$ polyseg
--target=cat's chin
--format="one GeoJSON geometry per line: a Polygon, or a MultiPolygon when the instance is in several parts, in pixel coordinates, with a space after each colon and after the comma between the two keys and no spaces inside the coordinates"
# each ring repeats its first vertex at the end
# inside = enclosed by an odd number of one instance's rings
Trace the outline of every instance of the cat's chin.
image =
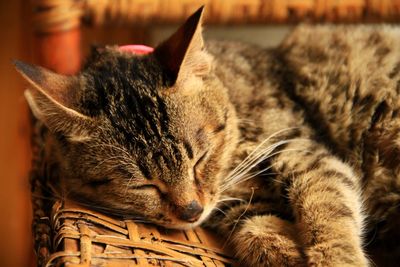
{"type": "Polygon", "coordinates": [[[187,230],[195,228],[200,225],[205,221],[200,219],[197,221],[192,223],[180,222],[172,224],[161,225],[164,227],[169,229],[182,230],[187,230]]]}

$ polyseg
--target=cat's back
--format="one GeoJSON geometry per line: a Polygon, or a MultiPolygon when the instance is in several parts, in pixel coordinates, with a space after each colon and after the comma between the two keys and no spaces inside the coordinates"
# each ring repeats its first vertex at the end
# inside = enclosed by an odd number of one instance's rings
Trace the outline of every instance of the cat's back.
{"type": "MultiPolygon", "coordinates": [[[[267,49],[245,44],[217,42],[208,45],[216,60],[216,71],[228,86],[240,116],[246,119],[256,120],[255,125],[260,126],[265,134],[284,119],[295,115],[294,124],[303,121],[314,128],[320,140],[345,161],[350,163],[365,183],[365,194],[370,201],[367,206],[370,213],[377,220],[391,215],[382,215],[379,200],[400,191],[398,180],[400,173],[400,165],[397,160],[400,156],[400,28],[386,25],[364,26],[315,26],[303,25],[294,29],[277,48],[267,49]],[[272,110],[275,106],[288,110],[288,116],[274,116],[272,110]],[[289,110],[295,105],[300,112],[289,110]]],[[[250,127],[246,126],[245,133],[252,132],[250,127]]]]}
{"type": "MultiPolygon", "coordinates": [[[[367,142],[385,143],[396,138],[395,133],[399,126],[400,92],[400,28],[386,25],[364,26],[314,26],[305,25],[297,27],[282,43],[277,51],[284,74],[284,79],[290,80],[291,88],[286,87],[288,92],[307,112],[314,124],[344,158],[361,168],[361,162],[366,161],[365,146],[367,142]]],[[[375,146],[374,151],[381,149],[375,146]]]]}

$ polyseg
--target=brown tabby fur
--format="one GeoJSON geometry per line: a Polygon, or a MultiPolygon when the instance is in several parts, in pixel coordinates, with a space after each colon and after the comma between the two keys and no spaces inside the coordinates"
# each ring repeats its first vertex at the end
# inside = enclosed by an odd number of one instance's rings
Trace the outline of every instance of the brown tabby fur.
{"type": "Polygon", "coordinates": [[[73,77],[62,76],[17,61],[17,68],[32,84],[26,95],[34,115],[50,131],[45,134],[47,162],[46,169],[53,185],[62,196],[74,198],[101,210],[124,216],[131,216],[173,228],[187,228],[203,223],[221,233],[244,266],[366,266],[370,264],[364,247],[368,244],[384,247],[389,256],[399,259],[400,216],[400,30],[394,27],[332,26],[301,26],[293,31],[279,47],[269,49],[233,42],[209,42],[203,47],[200,9],[170,38],[149,55],[139,56],[118,52],[113,46],[95,52],[82,73],[73,77]],[[196,205],[204,208],[199,218],[193,214],[200,209],[196,205]]]}

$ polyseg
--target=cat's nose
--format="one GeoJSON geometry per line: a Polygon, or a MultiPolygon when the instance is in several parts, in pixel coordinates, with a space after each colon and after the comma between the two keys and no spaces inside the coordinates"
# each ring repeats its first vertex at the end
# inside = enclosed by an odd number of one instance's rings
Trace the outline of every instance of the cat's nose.
{"type": "Polygon", "coordinates": [[[183,207],[179,208],[179,218],[182,220],[190,222],[194,222],[198,220],[200,217],[203,211],[203,207],[196,201],[194,199],[191,203],[183,207]]]}

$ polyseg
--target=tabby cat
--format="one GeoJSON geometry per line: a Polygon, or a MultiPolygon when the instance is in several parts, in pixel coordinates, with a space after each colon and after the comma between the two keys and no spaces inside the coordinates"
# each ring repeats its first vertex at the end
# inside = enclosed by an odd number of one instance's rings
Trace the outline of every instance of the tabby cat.
{"type": "Polygon", "coordinates": [[[200,8],[169,38],[149,54],[140,55],[124,52],[112,46],[95,50],[80,73],[75,76],[65,76],[17,61],[15,66],[31,84],[25,95],[32,111],[45,135],[47,167],[52,173],[52,182],[62,195],[111,213],[145,220],[170,228],[189,228],[202,224],[219,232],[233,249],[242,266],[368,266],[370,262],[365,246],[369,243],[385,246],[388,255],[399,255],[400,221],[400,30],[394,27],[382,26],[299,26],[276,48],[266,49],[251,45],[231,42],[203,42],[201,24],[203,8],[200,8]]]}

